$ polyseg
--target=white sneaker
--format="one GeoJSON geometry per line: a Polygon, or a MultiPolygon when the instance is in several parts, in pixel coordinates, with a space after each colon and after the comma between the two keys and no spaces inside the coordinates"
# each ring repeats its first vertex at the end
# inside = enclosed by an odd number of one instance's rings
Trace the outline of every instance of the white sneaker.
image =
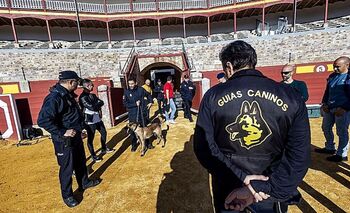
{"type": "Polygon", "coordinates": [[[172,124],[176,124],[177,123],[173,120],[168,121],[172,124]]]}

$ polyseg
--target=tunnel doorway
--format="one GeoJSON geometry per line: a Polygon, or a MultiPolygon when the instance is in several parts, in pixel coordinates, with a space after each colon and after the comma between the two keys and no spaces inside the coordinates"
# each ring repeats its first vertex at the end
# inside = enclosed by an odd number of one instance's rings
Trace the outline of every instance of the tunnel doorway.
{"type": "Polygon", "coordinates": [[[151,86],[153,90],[154,88],[159,78],[164,86],[165,83],[168,76],[173,76],[174,92],[179,92],[180,90],[181,78],[182,74],[182,70],[176,66],[169,63],[156,63],[148,66],[141,72],[140,80],[141,84],[140,86],[141,86],[145,83],[143,82],[147,79],[151,79],[151,86]]]}

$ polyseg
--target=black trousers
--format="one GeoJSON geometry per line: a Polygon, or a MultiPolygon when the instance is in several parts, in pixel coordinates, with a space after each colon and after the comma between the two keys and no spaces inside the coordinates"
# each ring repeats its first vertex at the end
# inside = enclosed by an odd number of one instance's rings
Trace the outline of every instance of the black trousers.
{"type": "Polygon", "coordinates": [[[101,136],[101,149],[106,149],[106,140],[107,134],[106,129],[103,122],[101,121],[95,124],[90,124],[86,125],[86,128],[88,136],[87,142],[88,148],[92,157],[96,155],[94,150],[93,143],[94,138],[96,130],[97,130],[100,132],[101,136]]]}
{"type": "Polygon", "coordinates": [[[164,114],[163,109],[164,100],[160,99],[157,99],[158,107],[158,114],[160,115],[164,114]]]}
{"type": "Polygon", "coordinates": [[[184,106],[184,114],[185,118],[189,118],[187,119],[192,120],[191,109],[192,105],[192,101],[190,100],[185,100],[184,98],[183,102],[184,106]]]}
{"type": "Polygon", "coordinates": [[[80,187],[87,184],[89,180],[88,181],[88,176],[86,164],[86,157],[84,148],[80,132],[78,132],[74,138],[67,138],[58,140],[54,140],[55,154],[56,154],[58,163],[60,167],[59,172],[59,177],[61,189],[61,192],[63,199],[73,196],[72,185],[72,175],[75,170],[75,174],[78,185],[80,187]]]}

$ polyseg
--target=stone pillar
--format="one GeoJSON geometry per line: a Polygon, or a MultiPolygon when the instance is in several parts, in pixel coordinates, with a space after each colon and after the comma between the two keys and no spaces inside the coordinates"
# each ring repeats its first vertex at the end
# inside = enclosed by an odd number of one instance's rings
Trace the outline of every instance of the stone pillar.
{"type": "Polygon", "coordinates": [[[112,126],[112,121],[111,112],[109,106],[110,106],[109,102],[108,93],[108,86],[106,85],[102,85],[98,86],[98,95],[99,99],[100,99],[104,102],[104,106],[102,108],[102,120],[107,128],[113,127],[112,126]]]}
{"type": "Polygon", "coordinates": [[[202,81],[202,98],[206,92],[206,91],[210,89],[210,79],[206,78],[203,78],[202,81]]]}

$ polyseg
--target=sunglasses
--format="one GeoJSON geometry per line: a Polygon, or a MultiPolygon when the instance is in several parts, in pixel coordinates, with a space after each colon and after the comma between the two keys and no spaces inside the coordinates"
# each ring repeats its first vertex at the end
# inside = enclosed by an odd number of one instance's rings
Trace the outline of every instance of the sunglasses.
{"type": "Polygon", "coordinates": [[[287,75],[291,73],[292,72],[281,72],[282,75],[287,75]]]}

